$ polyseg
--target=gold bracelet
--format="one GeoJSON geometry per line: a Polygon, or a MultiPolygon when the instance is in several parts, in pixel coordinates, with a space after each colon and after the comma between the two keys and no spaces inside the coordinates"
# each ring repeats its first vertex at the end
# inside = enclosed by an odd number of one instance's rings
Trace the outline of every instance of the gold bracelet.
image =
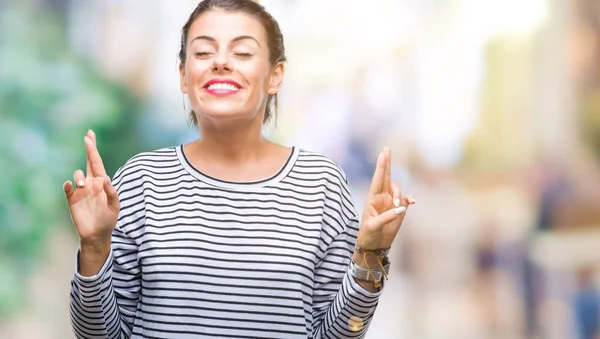
{"type": "Polygon", "coordinates": [[[381,282],[383,278],[388,279],[388,276],[390,264],[388,257],[384,257],[383,260],[378,260],[381,269],[372,269],[369,264],[365,262],[367,269],[360,266],[353,260],[351,260],[350,271],[352,276],[356,279],[366,281],[373,281],[375,289],[381,287],[381,282]]]}
{"type": "Polygon", "coordinates": [[[390,248],[385,249],[367,250],[366,250],[362,248],[357,244],[355,244],[355,251],[360,254],[367,253],[371,253],[379,257],[384,257],[388,255],[390,251],[390,248]]]}
{"type": "Polygon", "coordinates": [[[388,256],[390,248],[385,249],[367,250],[363,249],[355,242],[355,251],[363,256],[363,260],[367,270],[369,277],[372,277],[374,284],[375,288],[379,288],[381,285],[381,281],[384,277],[388,281],[387,269],[389,269],[389,261],[388,256]],[[367,255],[369,254],[375,255],[380,268],[376,270],[382,272],[379,275],[379,280],[376,276],[370,266],[367,260],[367,255]]]}

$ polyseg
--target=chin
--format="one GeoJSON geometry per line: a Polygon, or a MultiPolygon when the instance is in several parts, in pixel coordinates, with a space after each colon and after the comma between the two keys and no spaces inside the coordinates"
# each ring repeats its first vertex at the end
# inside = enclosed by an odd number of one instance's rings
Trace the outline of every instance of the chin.
{"type": "Polygon", "coordinates": [[[230,120],[234,119],[249,120],[254,116],[253,112],[242,108],[237,105],[226,104],[225,103],[217,105],[210,105],[202,107],[197,111],[199,115],[211,120],[230,120]]]}

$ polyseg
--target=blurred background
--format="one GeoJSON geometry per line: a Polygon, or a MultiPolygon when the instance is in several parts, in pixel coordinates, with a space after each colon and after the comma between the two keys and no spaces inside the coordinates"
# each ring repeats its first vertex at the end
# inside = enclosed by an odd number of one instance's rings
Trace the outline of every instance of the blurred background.
{"type": "MultiPolygon", "coordinates": [[[[264,132],[278,142],[324,153],[340,164],[348,175],[359,212],[381,146],[391,146],[393,157],[393,176],[418,202],[410,209],[392,252],[392,272],[367,338],[462,339],[597,339],[600,314],[600,0],[327,0],[262,0],[283,28],[289,62],[280,99],[280,118],[264,132]]],[[[72,338],[68,314],[69,284],[73,274],[77,240],[62,193],[62,185],[77,168],[85,168],[84,134],[94,128],[109,175],[137,152],[189,142],[198,135],[188,124],[186,99],[179,91],[177,57],[180,29],[198,1],[186,0],[0,0],[0,339],[72,338]]]]}

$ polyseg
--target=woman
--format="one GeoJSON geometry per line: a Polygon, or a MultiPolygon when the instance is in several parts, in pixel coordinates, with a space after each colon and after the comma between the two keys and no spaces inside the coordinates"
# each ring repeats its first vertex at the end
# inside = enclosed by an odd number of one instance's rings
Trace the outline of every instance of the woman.
{"type": "Polygon", "coordinates": [[[249,0],[205,0],[197,6],[182,30],[180,65],[181,91],[188,96],[193,109],[192,120],[200,129],[201,137],[193,143],[136,155],[117,171],[111,184],[104,169],[92,130],[84,139],[87,150],[87,176],[80,169],[73,174],[77,190],[69,180],[64,187],[71,215],[80,239],[77,267],[71,290],[71,316],[74,332],[78,338],[332,338],[363,337],[377,305],[387,267],[386,249],[390,248],[409,204],[414,203],[412,196],[402,196],[399,185],[390,182],[390,152],[386,149],[380,154],[360,227],[343,171],[325,156],[272,143],[261,136],[261,127],[271,118],[283,77],[285,56],[282,36],[277,23],[261,6],[249,0]]]}

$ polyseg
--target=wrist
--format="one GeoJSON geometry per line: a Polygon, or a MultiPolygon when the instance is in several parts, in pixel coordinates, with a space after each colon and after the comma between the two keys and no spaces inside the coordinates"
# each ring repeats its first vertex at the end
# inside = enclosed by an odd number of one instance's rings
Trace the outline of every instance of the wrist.
{"type": "Polygon", "coordinates": [[[111,242],[110,241],[102,241],[94,242],[80,241],[79,258],[79,264],[78,271],[82,276],[89,277],[98,274],[106,261],[109,255],[111,248],[111,242]]]}
{"type": "Polygon", "coordinates": [[[362,280],[355,278],[353,278],[356,283],[366,290],[372,293],[375,293],[379,291],[379,287],[375,287],[375,283],[372,281],[362,280]]]}
{"type": "Polygon", "coordinates": [[[382,262],[387,258],[390,251],[389,247],[384,249],[384,248],[372,250],[367,250],[359,246],[358,240],[355,245],[353,254],[352,258],[356,264],[362,267],[366,268],[367,266],[371,268],[380,268],[382,262]]]}
{"type": "Polygon", "coordinates": [[[377,265],[370,265],[365,268],[356,263],[353,258],[350,264],[350,274],[355,280],[355,281],[368,290],[372,292],[376,291],[381,287],[382,281],[388,277],[389,267],[390,263],[387,257],[384,257],[380,262],[378,261],[377,265]]]}
{"type": "Polygon", "coordinates": [[[364,254],[359,253],[355,250],[353,254],[352,258],[356,264],[364,268],[371,267],[369,268],[375,269],[380,268],[379,265],[378,257],[375,255],[370,253],[364,254]]]}
{"type": "Polygon", "coordinates": [[[109,238],[93,239],[80,239],[79,243],[80,251],[92,254],[101,254],[110,252],[112,238],[108,237],[109,238]]]}

